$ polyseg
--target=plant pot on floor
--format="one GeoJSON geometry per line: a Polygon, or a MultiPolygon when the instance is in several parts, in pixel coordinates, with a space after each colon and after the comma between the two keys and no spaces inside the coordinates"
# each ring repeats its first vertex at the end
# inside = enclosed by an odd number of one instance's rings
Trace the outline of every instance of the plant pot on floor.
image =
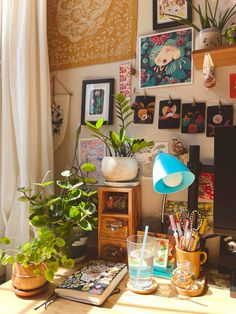
{"type": "Polygon", "coordinates": [[[222,45],[222,32],[220,29],[214,28],[207,28],[200,31],[198,37],[198,49],[205,49],[222,45]]]}
{"type": "Polygon", "coordinates": [[[106,181],[121,182],[134,180],[137,176],[138,172],[138,165],[137,160],[133,157],[103,157],[102,162],[102,173],[106,181]]]}
{"type": "Polygon", "coordinates": [[[46,287],[46,283],[47,281],[45,277],[45,275],[46,265],[42,263],[43,264],[36,265],[32,264],[27,267],[28,268],[23,267],[23,265],[16,262],[16,263],[13,264],[12,271],[12,281],[13,289],[17,295],[18,294],[24,296],[36,294],[40,292],[46,287]],[[39,272],[39,275],[38,275],[34,273],[35,271],[39,272]]]}

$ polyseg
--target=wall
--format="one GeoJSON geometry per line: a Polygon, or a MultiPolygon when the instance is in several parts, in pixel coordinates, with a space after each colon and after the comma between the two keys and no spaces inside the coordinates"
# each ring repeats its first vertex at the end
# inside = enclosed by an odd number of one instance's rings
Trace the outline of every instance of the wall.
{"type": "MultiPolygon", "coordinates": [[[[167,99],[170,94],[172,98],[180,98],[184,101],[192,101],[193,97],[198,101],[205,100],[208,105],[218,104],[220,98],[223,102],[228,100],[229,91],[228,82],[230,73],[236,73],[236,66],[216,69],[217,85],[213,88],[208,90],[203,86],[202,71],[194,71],[194,79],[193,84],[189,85],[158,88],[151,88],[146,91],[147,95],[156,95],[156,107],[154,123],[150,125],[139,125],[135,124],[130,127],[130,134],[144,137],[150,140],[163,141],[170,141],[175,136],[188,145],[200,145],[200,158],[202,163],[207,164],[213,164],[213,138],[207,138],[205,134],[181,134],[179,130],[159,130],[157,126],[158,120],[158,104],[161,99],[167,99]]],[[[88,79],[103,78],[107,78],[111,77],[115,78],[115,92],[119,91],[118,78],[119,63],[106,64],[83,67],[60,71],[55,73],[59,78],[73,94],[71,101],[68,124],[65,139],[61,146],[55,153],[55,176],[58,176],[61,171],[70,163],[74,147],[75,135],[75,130],[80,121],[82,81],[88,79]]],[[[142,212],[144,217],[155,215],[160,209],[161,205],[162,197],[153,191],[151,179],[141,179],[142,187],[142,212]]],[[[138,12],[138,36],[146,35],[155,33],[152,29],[152,0],[139,0],[138,12]]],[[[138,85],[138,75],[136,74],[133,78],[132,84],[136,91],[133,95],[133,99],[138,94],[143,95],[143,90],[139,90],[138,85]]],[[[179,195],[172,195],[171,199],[186,199],[186,191],[179,195]]],[[[81,137],[85,138],[91,136],[90,132],[83,127],[81,137]]],[[[137,60],[128,60],[120,63],[131,62],[138,69],[138,57],[137,60]]],[[[216,250],[211,250],[211,254],[215,257],[216,250]]],[[[56,86],[56,92],[60,91],[59,86],[56,86]]],[[[209,242],[211,247],[215,246],[215,242],[213,244],[209,242]]],[[[137,57],[138,55],[138,40],[137,42],[137,57]]]]}

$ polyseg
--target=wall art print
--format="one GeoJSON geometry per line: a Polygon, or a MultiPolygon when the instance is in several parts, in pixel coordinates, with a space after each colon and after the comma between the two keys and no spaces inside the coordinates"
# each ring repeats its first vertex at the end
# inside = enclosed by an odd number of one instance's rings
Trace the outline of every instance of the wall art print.
{"type": "Polygon", "coordinates": [[[80,139],[79,142],[79,154],[78,158],[79,162],[80,165],[84,163],[93,163],[96,167],[96,171],[91,173],[91,176],[97,179],[99,183],[102,183],[104,180],[103,176],[101,172],[101,164],[102,160],[105,155],[105,144],[98,139],[94,138],[88,138],[86,139],[80,139]]]}
{"type": "Polygon", "coordinates": [[[214,137],[215,133],[215,128],[221,126],[221,127],[232,126],[233,124],[233,106],[231,105],[220,105],[218,106],[209,106],[207,109],[207,127],[206,136],[209,137],[214,137]]]}
{"type": "Polygon", "coordinates": [[[170,19],[171,18],[165,14],[170,14],[184,18],[188,19],[190,22],[192,19],[192,12],[191,8],[189,4],[186,0],[153,0],[153,29],[157,29],[176,26],[180,25],[181,24],[177,22],[170,19]]]}
{"type": "Polygon", "coordinates": [[[131,107],[134,111],[134,123],[143,124],[153,124],[155,105],[155,96],[136,96],[135,101],[131,106],[131,107]]]}
{"type": "Polygon", "coordinates": [[[186,103],[182,105],[182,111],[181,132],[183,133],[203,133],[205,130],[205,112],[206,104],[203,102],[196,102],[194,103],[186,103]]]}
{"type": "Polygon", "coordinates": [[[121,64],[119,67],[119,86],[120,94],[121,94],[129,98],[131,97],[131,64],[121,64]]]}
{"type": "Polygon", "coordinates": [[[95,64],[99,64],[131,59],[135,57],[136,49],[137,17],[137,0],[98,0],[94,1],[84,0],[47,0],[47,12],[48,40],[50,67],[51,70],[58,70],[95,64]]]}
{"type": "Polygon", "coordinates": [[[191,27],[186,29],[183,29],[146,36],[140,38],[140,74],[139,80],[140,88],[162,87],[166,86],[184,84],[192,84],[192,60],[191,55],[193,43],[193,31],[191,27]]]}
{"type": "Polygon", "coordinates": [[[180,124],[180,116],[181,104],[181,100],[179,99],[173,99],[169,100],[164,100],[160,101],[159,106],[159,115],[158,128],[161,129],[168,129],[179,128],[180,124]]]}

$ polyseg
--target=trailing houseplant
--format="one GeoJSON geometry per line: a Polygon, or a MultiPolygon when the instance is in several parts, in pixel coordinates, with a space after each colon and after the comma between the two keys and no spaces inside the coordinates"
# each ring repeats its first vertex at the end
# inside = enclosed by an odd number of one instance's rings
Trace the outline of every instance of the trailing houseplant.
{"type": "Polygon", "coordinates": [[[117,157],[116,161],[112,158],[105,157],[102,161],[102,168],[103,174],[106,180],[113,181],[125,181],[125,171],[129,178],[126,180],[131,180],[135,178],[137,174],[137,168],[137,164],[135,159],[131,158],[137,153],[143,151],[148,148],[153,147],[154,143],[153,141],[146,141],[146,139],[129,136],[127,132],[128,128],[133,121],[130,118],[133,114],[132,108],[126,96],[117,93],[114,97],[115,105],[115,109],[116,115],[119,121],[119,129],[116,133],[114,130],[110,130],[107,132],[102,130],[103,123],[103,119],[101,118],[94,124],[87,121],[85,122],[87,127],[92,131],[94,136],[101,140],[105,145],[110,156],[111,157],[117,157]],[[123,166],[123,162],[120,158],[126,157],[127,163],[128,163],[127,167],[124,172],[123,166]],[[114,166],[117,166],[116,175],[114,172],[114,176],[110,174],[110,169],[114,170],[114,166]],[[132,171],[132,167],[136,167],[135,171],[132,171]]]}
{"type": "Polygon", "coordinates": [[[194,6],[193,1],[186,0],[187,2],[199,17],[200,26],[196,25],[191,21],[183,17],[170,14],[166,14],[171,19],[178,22],[192,27],[198,32],[200,32],[200,38],[203,37],[202,41],[207,42],[206,46],[209,45],[209,46],[214,45],[221,44],[222,38],[222,32],[227,23],[236,13],[236,2],[231,8],[227,8],[224,12],[219,11],[219,0],[216,0],[215,4],[213,9],[209,0],[201,1],[201,4],[203,4],[203,8],[200,4],[194,6]],[[212,35],[214,31],[218,36],[214,39],[212,35]]]}
{"type": "MultiPolygon", "coordinates": [[[[0,261],[2,265],[12,264],[12,276],[13,286],[17,289],[26,291],[36,289],[44,285],[48,281],[52,281],[55,273],[58,269],[60,263],[65,267],[73,267],[75,262],[71,259],[67,259],[66,255],[61,256],[59,253],[59,249],[65,245],[65,241],[61,238],[56,236],[52,231],[44,227],[39,230],[36,238],[32,238],[31,241],[15,249],[7,248],[0,250],[0,261]]],[[[11,240],[4,236],[0,241],[6,247],[11,244],[11,240]]]]}

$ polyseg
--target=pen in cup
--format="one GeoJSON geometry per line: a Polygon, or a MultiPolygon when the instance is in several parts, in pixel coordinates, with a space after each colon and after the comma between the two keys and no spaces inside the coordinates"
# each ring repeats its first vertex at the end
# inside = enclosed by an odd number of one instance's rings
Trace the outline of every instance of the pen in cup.
{"type": "Polygon", "coordinates": [[[175,219],[173,215],[170,215],[169,217],[170,219],[171,227],[174,232],[174,237],[176,242],[176,246],[178,249],[179,245],[179,239],[177,229],[175,222],[175,219]]]}

